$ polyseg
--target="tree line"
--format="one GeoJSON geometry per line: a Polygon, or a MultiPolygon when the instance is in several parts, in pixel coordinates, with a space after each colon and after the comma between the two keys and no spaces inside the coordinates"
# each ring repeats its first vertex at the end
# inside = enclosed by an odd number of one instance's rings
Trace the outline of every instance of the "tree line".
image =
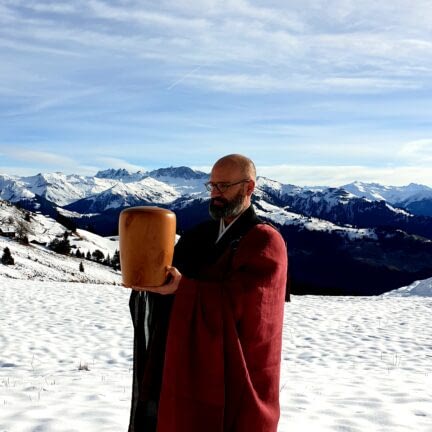
{"type": "MultiPolygon", "coordinates": [[[[118,250],[115,251],[112,257],[108,253],[106,257],[102,250],[96,249],[92,252],[88,251],[85,253],[81,252],[79,248],[74,248],[71,244],[69,239],[70,233],[66,230],[61,238],[57,237],[47,244],[47,248],[55,252],[63,255],[70,256],[95,262],[111,267],[116,270],[120,270],[120,255],[118,250]]],[[[13,257],[9,248],[5,246],[0,262],[5,265],[14,265],[15,262],[13,257]]],[[[79,268],[80,272],[84,272],[84,267],[81,261],[79,268]]],[[[28,244],[28,240],[27,242],[24,244],[28,244]]]]}
{"type": "Polygon", "coordinates": [[[78,247],[75,252],[70,243],[69,239],[70,233],[66,230],[61,238],[55,238],[46,246],[51,250],[57,253],[65,255],[73,256],[91,261],[97,262],[104,265],[114,268],[116,270],[120,270],[120,257],[118,249],[115,251],[112,257],[108,253],[106,257],[102,250],[96,249],[92,252],[88,251],[85,253],[80,251],[78,247]]]}

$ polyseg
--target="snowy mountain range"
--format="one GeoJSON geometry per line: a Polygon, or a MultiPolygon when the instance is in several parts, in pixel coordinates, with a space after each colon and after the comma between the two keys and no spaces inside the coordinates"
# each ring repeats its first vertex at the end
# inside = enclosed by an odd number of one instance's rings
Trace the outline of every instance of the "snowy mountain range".
{"type": "MultiPolygon", "coordinates": [[[[27,177],[0,175],[0,199],[13,202],[30,201],[40,197],[60,207],[76,204],[81,200],[90,200],[77,206],[86,211],[86,205],[91,208],[96,208],[101,211],[143,201],[166,204],[184,196],[207,197],[203,184],[208,179],[208,174],[185,167],[169,167],[148,172],[140,171],[133,173],[124,169],[99,171],[95,176],[66,175],[62,173],[39,174],[27,177]]],[[[266,193],[281,204],[297,207],[299,202],[307,202],[300,211],[304,212],[309,207],[321,208],[328,212],[333,208],[341,204],[347,204],[354,199],[370,202],[385,201],[392,212],[395,208],[404,209],[415,215],[432,215],[432,188],[423,185],[413,184],[401,187],[380,185],[375,183],[354,182],[337,188],[315,187],[302,187],[282,183],[259,176],[257,184],[257,196],[266,193]]]]}
{"type": "MultiPolygon", "coordinates": [[[[79,226],[105,235],[116,233],[116,222],[119,212],[125,207],[141,205],[156,205],[185,210],[191,207],[196,207],[196,200],[206,201],[208,195],[203,186],[209,174],[186,167],[170,167],[147,172],[140,171],[132,173],[124,169],[99,171],[94,177],[88,177],[58,173],[40,174],[28,177],[0,176],[0,198],[20,205],[30,210],[37,210],[54,217],[59,213],[72,220],[79,226]]],[[[291,185],[260,177],[257,182],[256,201],[271,207],[267,212],[270,219],[275,215],[280,222],[280,210],[299,215],[321,219],[342,226],[365,228],[384,226],[403,230],[411,234],[432,238],[432,225],[429,218],[432,213],[432,189],[425,186],[412,184],[405,187],[391,187],[357,182],[338,188],[314,188],[291,185]]],[[[190,221],[195,222],[197,217],[189,217],[190,221]]],[[[293,217],[287,217],[288,222],[293,217]]]]}
{"type": "MultiPolygon", "coordinates": [[[[263,177],[258,177],[254,202],[258,214],[278,227],[287,240],[294,291],[315,293],[378,293],[432,276],[432,189],[426,186],[413,184],[403,187],[394,187],[356,182],[336,188],[322,187],[303,187],[282,183],[263,177]]],[[[28,177],[0,175],[0,198],[33,212],[45,215],[67,227],[106,236],[117,234],[118,216],[122,208],[141,205],[155,205],[172,209],[176,213],[179,233],[208,217],[208,194],[203,185],[209,174],[186,167],[169,167],[147,172],[109,169],[88,177],[58,173],[40,174],[28,177]]]]}
{"type": "MultiPolygon", "coordinates": [[[[425,185],[411,183],[405,186],[386,186],[375,183],[366,183],[357,181],[349,184],[343,185],[339,188],[343,189],[357,197],[368,199],[371,201],[385,201],[395,207],[405,208],[409,210],[408,206],[416,203],[432,201],[432,188],[425,185]]],[[[414,211],[413,214],[421,214],[414,211]]]]}

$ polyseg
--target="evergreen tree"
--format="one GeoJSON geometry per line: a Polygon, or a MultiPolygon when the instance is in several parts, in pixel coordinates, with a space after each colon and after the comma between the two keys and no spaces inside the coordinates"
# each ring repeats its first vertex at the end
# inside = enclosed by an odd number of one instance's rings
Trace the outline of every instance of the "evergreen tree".
{"type": "Polygon", "coordinates": [[[5,247],[3,253],[1,260],[1,263],[5,265],[14,265],[14,260],[8,247],[5,247]]]}
{"type": "Polygon", "coordinates": [[[48,244],[48,248],[58,253],[66,255],[70,254],[71,248],[71,246],[68,237],[69,235],[66,231],[63,235],[63,238],[59,239],[60,238],[55,238],[48,244]]]}
{"type": "Polygon", "coordinates": [[[91,260],[91,256],[90,251],[87,251],[86,258],[87,260],[91,260]]]}
{"type": "Polygon", "coordinates": [[[28,245],[29,243],[28,237],[29,231],[30,231],[28,222],[27,222],[23,220],[17,220],[16,223],[16,235],[18,240],[23,244],[28,245]]]}
{"type": "Polygon", "coordinates": [[[111,266],[111,258],[109,254],[108,254],[106,258],[104,259],[103,264],[107,266],[111,266]]]}
{"type": "Polygon", "coordinates": [[[119,252],[120,251],[116,250],[111,261],[111,263],[112,267],[116,270],[120,270],[120,257],[119,252]]]}
{"type": "Polygon", "coordinates": [[[104,256],[103,252],[98,249],[97,248],[94,252],[93,250],[92,256],[95,260],[99,262],[103,261],[104,257],[104,256]]]}
{"type": "Polygon", "coordinates": [[[79,269],[80,272],[84,272],[84,267],[82,262],[80,262],[79,269]]]}

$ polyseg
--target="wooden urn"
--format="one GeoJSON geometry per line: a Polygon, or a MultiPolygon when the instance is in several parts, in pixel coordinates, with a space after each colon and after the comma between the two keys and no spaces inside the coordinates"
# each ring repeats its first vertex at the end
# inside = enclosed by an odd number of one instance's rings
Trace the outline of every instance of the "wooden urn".
{"type": "Polygon", "coordinates": [[[174,213],[168,210],[156,207],[148,207],[142,206],[129,208],[122,211],[119,218],[120,259],[123,284],[127,287],[147,287],[163,285],[166,279],[166,267],[172,264],[175,243],[176,217],[174,213]]]}

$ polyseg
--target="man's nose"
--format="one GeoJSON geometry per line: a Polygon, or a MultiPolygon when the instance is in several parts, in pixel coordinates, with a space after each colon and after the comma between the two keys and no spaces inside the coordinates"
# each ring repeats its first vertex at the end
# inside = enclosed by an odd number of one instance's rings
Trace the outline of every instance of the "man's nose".
{"type": "Polygon", "coordinates": [[[213,187],[210,194],[211,198],[218,197],[220,197],[222,195],[218,188],[217,187],[213,187]]]}

